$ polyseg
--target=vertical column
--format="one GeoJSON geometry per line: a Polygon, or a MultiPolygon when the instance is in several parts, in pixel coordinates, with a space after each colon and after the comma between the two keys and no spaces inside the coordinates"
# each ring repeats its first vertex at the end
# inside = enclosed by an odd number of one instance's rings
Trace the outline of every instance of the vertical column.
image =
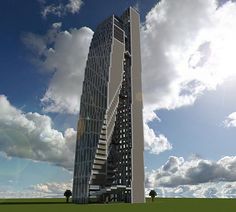
{"type": "Polygon", "coordinates": [[[140,44],[139,15],[136,10],[130,8],[130,23],[131,30],[130,28],[131,38],[131,54],[132,60],[131,69],[131,80],[132,104],[131,108],[132,112],[132,165],[132,203],[141,203],[145,202],[144,189],[144,161],[143,156],[144,146],[143,123],[143,119],[142,110],[143,106],[142,101],[142,96],[141,73],[141,61],[140,44]]]}

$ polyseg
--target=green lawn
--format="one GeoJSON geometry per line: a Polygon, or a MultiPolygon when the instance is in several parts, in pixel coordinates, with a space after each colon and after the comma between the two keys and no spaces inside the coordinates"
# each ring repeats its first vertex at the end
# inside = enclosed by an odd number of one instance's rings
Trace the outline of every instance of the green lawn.
{"type": "Polygon", "coordinates": [[[14,211],[19,212],[45,212],[49,211],[68,212],[90,212],[94,211],[97,212],[101,211],[106,212],[123,212],[127,211],[132,212],[132,211],[137,212],[141,211],[144,212],[152,211],[169,212],[175,212],[179,211],[184,212],[232,212],[236,212],[236,199],[205,199],[173,198],[156,198],[153,204],[148,198],[147,203],[143,204],[95,204],[81,205],[69,203],[67,204],[65,203],[65,199],[0,199],[0,212],[10,212],[14,211]]]}

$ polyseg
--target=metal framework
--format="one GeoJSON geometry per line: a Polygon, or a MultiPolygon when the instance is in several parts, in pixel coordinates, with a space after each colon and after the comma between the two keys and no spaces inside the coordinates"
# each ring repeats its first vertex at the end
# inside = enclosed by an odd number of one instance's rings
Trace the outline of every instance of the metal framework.
{"type": "Polygon", "coordinates": [[[144,176],[143,153],[143,133],[142,108],[141,67],[139,27],[139,14],[133,8],[129,8],[119,17],[113,15],[104,21],[97,27],[92,40],[89,52],[86,66],[81,99],[76,148],[73,185],[73,202],[80,203],[113,201],[126,202],[144,202],[144,176]]]}

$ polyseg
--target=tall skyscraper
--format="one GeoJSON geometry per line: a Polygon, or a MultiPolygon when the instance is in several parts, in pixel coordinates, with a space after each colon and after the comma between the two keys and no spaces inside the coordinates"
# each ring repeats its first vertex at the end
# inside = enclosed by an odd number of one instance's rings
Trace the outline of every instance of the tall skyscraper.
{"type": "Polygon", "coordinates": [[[144,192],[144,165],[143,154],[144,146],[143,129],[142,106],[141,69],[139,18],[138,12],[134,9],[130,7],[119,17],[113,15],[101,23],[97,28],[94,34],[90,47],[86,66],[81,99],[77,138],[75,160],[73,186],[73,202],[78,203],[87,203],[91,201],[115,201],[124,202],[141,203],[145,201],[144,192]]]}

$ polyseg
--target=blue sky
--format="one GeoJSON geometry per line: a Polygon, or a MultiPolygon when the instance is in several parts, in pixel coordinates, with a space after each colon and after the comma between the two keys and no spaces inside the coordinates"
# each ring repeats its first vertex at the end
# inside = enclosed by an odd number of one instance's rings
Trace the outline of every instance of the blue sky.
{"type": "Polygon", "coordinates": [[[156,189],[159,196],[210,197],[234,197],[236,190],[236,148],[235,140],[236,134],[236,96],[235,92],[236,86],[235,56],[236,16],[236,3],[232,1],[197,0],[193,3],[188,0],[181,0],[177,3],[169,0],[138,0],[112,0],[92,1],[82,0],[58,0],[52,1],[36,0],[27,2],[14,0],[1,2],[0,13],[0,80],[0,197],[42,197],[61,196],[64,190],[71,187],[75,139],[83,74],[90,41],[97,24],[113,13],[119,15],[129,6],[134,6],[140,11],[141,23],[141,39],[144,109],[145,165],[146,178],[145,185],[147,191],[152,188],[156,189]]]}

